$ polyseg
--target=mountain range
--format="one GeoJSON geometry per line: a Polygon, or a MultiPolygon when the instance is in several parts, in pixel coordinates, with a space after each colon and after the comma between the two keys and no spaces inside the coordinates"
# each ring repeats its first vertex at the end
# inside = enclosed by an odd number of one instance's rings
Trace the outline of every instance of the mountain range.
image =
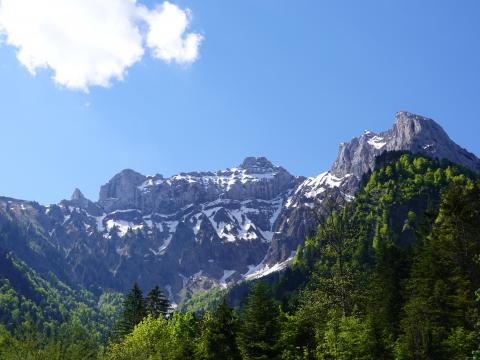
{"type": "Polygon", "coordinates": [[[360,136],[340,145],[337,159],[329,170],[313,178],[292,175],[285,169],[272,163],[264,157],[248,157],[238,166],[214,172],[197,172],[183,173],[167,178],[161,175],[147,176],[128,169],[117,174],[106,184],[101,186],[98,201],[92,201],[86,198],[79,189],[75,189],[71,199],[47,206],[31,201],[18,200],[4,197],[0,198],[0,230],[8,229],[11,236],[0,236],[0,247],[5,251],[9,251],[41,273],[51,272],[67,283],[82,287],[97,293],[105,289],[125,291],[137,281],[143,289],[159,285],[167,293],[171,302],[177,303],[189,297],[191,292],[226,286],[240,281],[258,278],[283,269],[289,265],[298,246],[315,227],[323,214],[353,199],[360,186],[363,177],[373,169],[376,157],[388,151],[405,151],[454,162],[475,171],[480,171],[480,159],[452,141],[443,129],[433,120],[406,112],[398,112],[391,129],[380,133],[366,131],[360,136]]]}

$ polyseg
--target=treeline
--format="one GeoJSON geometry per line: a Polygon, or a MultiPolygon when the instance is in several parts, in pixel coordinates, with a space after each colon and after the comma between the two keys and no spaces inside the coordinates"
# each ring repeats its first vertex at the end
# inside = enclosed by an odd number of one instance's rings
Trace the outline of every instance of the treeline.
{"type": "MultiPolygon", "coordinates": [[[[480,183],[478,175],[459,166],[408,154],[395,153],[382,156],[375,171],[366,177],[361,190],[353,201],[340,210],[334,209],[322,219],[318,228],[297,251],[292,267],[272,282],[255,281],[241,307],[232,309],[225,298],[217,306],[200,314],[172,312],[158,289],[155,301],[149,301],[150,293],[145,299],[136,285],[125,299],[123,312],[108,343],[90,357],[109,360],[132,359],[407,359],[443,360],[478,359],[480,318],[478,301],[480,285],[480,183]]],[[[14,349],[22,340],[3,331],[0,340],[0,349],[14,349]]],[[[62,359],[81,359],[72,352],[62,359]]]]}

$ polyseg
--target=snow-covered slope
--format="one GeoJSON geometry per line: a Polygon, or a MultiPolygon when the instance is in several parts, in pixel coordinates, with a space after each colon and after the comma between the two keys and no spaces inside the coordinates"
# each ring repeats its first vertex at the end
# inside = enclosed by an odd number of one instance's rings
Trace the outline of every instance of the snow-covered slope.
{"type": "MultiPolygon", "coordinates": [[[[79,189],[75,189],[71,199],[46,207],[38,206],[35,212],[27,213],[27,217],[35,217],[45,239],[52,244],[71,267],[76,280],[87,285],[96,284],[102,287],[111,287],[123,290],[129,288],[133,282],[137,281],[146,288],[159,284],[165,289],[170,289],[176,302],[193,282],[207,288],[214,286],[226,286],[231,282],[242,280],[264,259],[276,229],[277,221],[288,198],[305,178],[294,176],[262,157],[250,157],[237,167],[215,172],[184,173],[168,178],[159,175],[145,176],[132,170],[125,170],[116,175],[105,185],[101,187],[99,201],[95,203],[85,198],[79,189]]],[[[18,216],[24,216],[21,207],[27,205],[14,201],[6,204],[7,212],[18,208],[18,216]]]]}

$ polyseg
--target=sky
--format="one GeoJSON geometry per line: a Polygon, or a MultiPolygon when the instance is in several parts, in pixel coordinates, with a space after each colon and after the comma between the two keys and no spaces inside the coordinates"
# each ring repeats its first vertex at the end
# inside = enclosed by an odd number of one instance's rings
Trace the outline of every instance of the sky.
{"type": "Polygon", "coordinates": [[[480,108],[480,2],[476,0],[451,1],[439,0],[350,0],[310,1],[258,0],[146,1],[120,0],[0,0],[0,167],[0,195],[50,204],[68,198],[77,186],[91,200],[97,200],[100,186],[122,169],[130,168],[142,173],[170,176],[181,172],[222,169],[239,165],[246,156],[264,156],[296,175],[314,176],[329,169],[336,156],[339,143],[361,134],[363,130],[382,131],[392,126],[396,112],[405,110],[436,119],[457,143],[480,156],[480,108]]]}

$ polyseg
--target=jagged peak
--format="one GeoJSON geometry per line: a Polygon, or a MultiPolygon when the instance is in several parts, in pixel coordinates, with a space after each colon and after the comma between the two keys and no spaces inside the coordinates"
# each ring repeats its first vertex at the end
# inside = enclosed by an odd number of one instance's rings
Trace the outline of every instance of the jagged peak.
{"type": "Polygon", "coordinates": [[[339,154],[331,170],[336,176],[344,176],[351,173],[359,177],[373,167],[375,156],[385,151],[406,150],[434,158],[445,159],[461,164],[477,171],[480,169],[480,160],[474,155],[463,149],[451,140],[448,135],[440,125],[432,119],[406,111],[396,112],[393,128],[378,134],[365,131],[363,135],[341,145],[339,149],[339,154]]]}
{"type": "Polygon", "coordinates": [[[430,118],[420,115],[416,114],[406,111],[401,111],[396,113],[395,117],[394,126],[409,124],[417,124],[421,126],[431,126],[442,129],[441,127],[437,122],[430,118]]]}
{"type": "Polygon", "coordinates": [[[240,168],[244,169],[248,171],[254,171],[254,172],[258,171],[262,172],[266,171],[270,171],[276,168],[267,158],[262,156],[258,157],[254,157],[252,156],[250,157],[246,157],[240,166],[240,168]]]}
{"type": "Polygon", "coordinates": [[[137,176],[145,177],[145,176],[134,170],[128,168],[122,170],[113,177],[137,176]]]}
{"type": "Polygon", "coordinates": [[[75,189],[71,197],[71,201],[86,200],[85,196],[83,194],[80,189],[76,188],[75,189]]]}
{"type": "Polygon", "coordinates": [[[118,182],[135,184],[135,186],[139,185],[147,179],[147,176],[144,175],[134,170],[130,169],[125,169],[116,174],[110,179],[108,183],[118,183],[118,182]]]}
{"type": "Polygon", "coordinates": [[[404,111],[396,113],[394,125],[392,130],[397,136],[416,137],[434,139],[439,142],[447,143],[452,141],[444,129],[434,120],[430,118],[404,111]]]}

